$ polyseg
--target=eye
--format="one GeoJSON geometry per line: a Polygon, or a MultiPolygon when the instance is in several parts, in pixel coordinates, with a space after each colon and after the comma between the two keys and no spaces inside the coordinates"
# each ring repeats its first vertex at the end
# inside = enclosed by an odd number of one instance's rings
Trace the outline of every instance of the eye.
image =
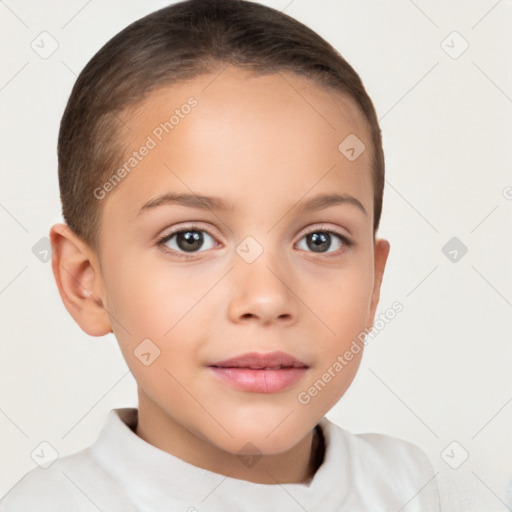
{"type": "Polygon", "coordinates": [[[343,248],[351,245],[351,242],[344,236],[338,233],[331,231],[317,230],[309,233],[300,240],[297,247],[300,249],[318,253],[326,253],[335,252],[343,248]]]}
{"type": "Polygon", "coordinates": [[[159,240],[158,244],[163,245],[167,248],[180,253],[192,253],[201,252],[215,247],[215,241],[212,236],[202,229],[189,228],[179,230],[165,236],[159,240]]]}

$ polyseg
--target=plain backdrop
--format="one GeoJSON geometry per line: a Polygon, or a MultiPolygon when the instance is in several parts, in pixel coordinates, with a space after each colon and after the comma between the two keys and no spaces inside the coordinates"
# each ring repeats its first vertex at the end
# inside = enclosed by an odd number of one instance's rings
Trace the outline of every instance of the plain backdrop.
{"type": "MultiPolygon", "coordinates": [[[[509,486],[512,470],[512,388],[511,384],[512,242],[512,74],[511,70],[512,8],[511,1],[371,0],[268,0],[261,2],[283,11],[310,26],[337,48],[360,75],[380,117],[387,170],[383,215],[379,235],[392,243],[378,311],[385,311],[397,299],[405,308],[370,341],[354,384],[327,417],[352,432],[379,432],[401,437],[420,445],[432,459],[447,510],[508,510],[512,505],[509,486]]],[[[137,406],[136,387],[112,335],[101,338],[89,337],[76,325],[61,302],[45,252],[49,227],[60,219],[56,147],[59,123],[75,78],[99,47],[129,23],[170,3],[162,0],[0,1],[0,75],[0,205],[1,251],[0,282],[1,339],[0,372],[0,496],[7,492],[29,470],[37,466],[30,454],[45,440],[64,457],[93,443],[110,408],[137,406]],[[33,48],[40,37],[59,47],[48,57],[33,48]]]]}

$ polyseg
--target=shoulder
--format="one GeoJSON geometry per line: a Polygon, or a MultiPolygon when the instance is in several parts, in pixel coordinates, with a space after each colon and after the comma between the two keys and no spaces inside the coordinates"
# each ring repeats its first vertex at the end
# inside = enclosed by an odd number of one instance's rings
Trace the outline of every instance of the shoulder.
{"type": "Polygon", "coordinates": [[[422,449],[413,443],[393,436],[375,433],[365,433],[363,434],[348,434],[346,435],[352,448],[359,453],[359,461],[362,466],[371,460],[372,467],[377,468],[385,469],[394,473],[403,473],[415,477],[433,477],[433,472],[430,461],[422,449]]]}
{"type": "Polygon", "coordinates": [[[0,500],[0,512],[68,512],[72,510],[78,512],[98,512],[99,509],[112,511],[123,510],[128,511],[132,509],[127,507],[120,509],[115,507],[120,501],[120,496],[112,479],[96,462],[89,449],[85,449],[79,452],[57,459],[49,468],[36,467],[24,475],[0,500]]]}
{"type": "MultiPolygon", "coordinates": [[[[364,482],[364,487],[378,489],[378,493],[385,499],[395,497],[403,505],[410,500],[407,510],[439,510],[439,493],[436,478],[430,461],[422,449],[413,443],[393,436],[375,433],[354,434],[323,418],[322,423],[330,439],[332,450],[332,457],[339,458],[346,454],[351,478],[358,488],[357,482],[364,482]],[[417,504],[416,509],[413,502],[417,504]]],[[[371,499],[378,500],[377,496],[373,495],[371,499]]]]}

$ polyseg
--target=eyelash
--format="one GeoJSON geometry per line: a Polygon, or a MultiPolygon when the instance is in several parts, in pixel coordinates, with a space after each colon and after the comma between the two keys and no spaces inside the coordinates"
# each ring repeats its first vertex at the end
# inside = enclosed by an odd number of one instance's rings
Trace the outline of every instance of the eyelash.
{"type": "MultiPolygon", "coordinates": [[[[194,224],[190,224],[190,225],[176,229],[162,236],[157,240],[156,244],[166,252],[177,256],[186,260],[190,260],[196,257],[197,253],[192,253],[188,254],[165,248],[165,243],[169,241],[175,234],[188,231],[201,231],[205,232],[215,240],[215,237],[208,231],[194,224]]],[[[329,229],[325,229],[321,227],[315,227],[304,233],[300,240],[312,233],[322,232],[332,234],[340,238],[343,244],[347,248],[353,247],[354,243],[343,234],[331,228],[329,229]]],[[[334,257],[341,255],[336,252],[333,254],[326,254],[323,256],[327,258],[334,257]]],[[[321,252],[316,254],[322,254],[321,252]]]]}

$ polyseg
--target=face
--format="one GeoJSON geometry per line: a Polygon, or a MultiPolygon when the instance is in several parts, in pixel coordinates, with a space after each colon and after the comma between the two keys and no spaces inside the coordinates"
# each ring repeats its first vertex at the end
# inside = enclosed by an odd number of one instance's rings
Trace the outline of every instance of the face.
{"type": "Polygon", "coordinates": [[[130,146],[138,161],[102,200],[101,270],[103,306],[127,363],[139,386],[139,408],[158,428],[180,430],[222,450],[235,454],[250,441],[262,454],[276,454],[295,447],[347,390],[357,371],[363,350],[355,351],[353,342],[373,321],[385,249],[374,243],[370,137],[363,118],[351,100],[329,92],[306,80],[289,74],[255,76],[241,70],[229,69],[153,93],[138,108],[126,113],[130,146]],[[367,148],[354,160],[339,150],[339,144],[353,133],[367,148]],[[350,361],[342,356],[351,349],[350,361]]]}

